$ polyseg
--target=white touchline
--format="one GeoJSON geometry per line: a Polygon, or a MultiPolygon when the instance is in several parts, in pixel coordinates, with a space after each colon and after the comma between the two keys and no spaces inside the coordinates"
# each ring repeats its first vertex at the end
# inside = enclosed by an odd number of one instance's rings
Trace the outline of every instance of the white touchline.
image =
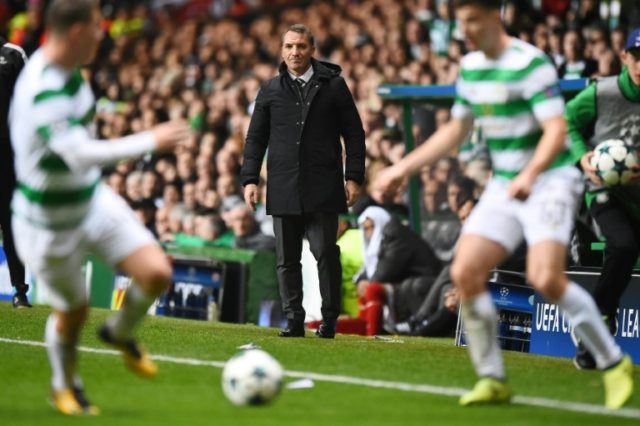
{"type": "MultiPolygon", "coordinates": [[[[287,370],[284,375],[295,378],[308,378],[313,380],[389,389],[438,395],[453,396],[459,396],[469,390],[461,388],[436,386],[425,384],[416,384],[378,380],[338,375],[333,375],[308,372],[287,370]]],[[[640,419],[640,409],[624,408],[613,410],[599,405],[527,396],[514,396],[512,401],[517,404],[562,410],[583,413],[589,413],[607,416],[640,419]]],[[[153,360],[184,365],[203,366],[223,368],[226,362],[175,357],[164,355],[152,355],[153,360]]],[[[42,342],[4,338],[0,337],[0,343],[6,343],[40,347],[48,346],[42,342]]],[[[104,355],[120,355],[120,352],[114,350],[93,348],[80,346],[79,351],[104,355]]]]}

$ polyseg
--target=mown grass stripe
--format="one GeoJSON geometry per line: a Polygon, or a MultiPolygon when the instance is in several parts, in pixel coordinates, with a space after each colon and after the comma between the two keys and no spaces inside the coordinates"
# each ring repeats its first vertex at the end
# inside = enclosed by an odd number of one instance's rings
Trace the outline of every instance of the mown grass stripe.
{"type": "MultiPolygon", "coordinates": [[[[417,384],[362,378],[349,376],[324,374],[301,371],[292,371],[286,370],[285,376],[295,378],[308,378],[312,380],[361,386],[447,396],[458,397],[469,390],[462,388],[437,386],[426,384],[417,384]]],[[[517,404],[581,413],[589,413],[603,416],[640,419],[640,409],[626,408],[614,410],[598,405],[529,396],[519,395],[514,397],[512,401],[517,404]]],[[[176,364],[220,368],[224,368],[225,362],[168,356],[164,355],[152,355],[154,360],[176,364]]],[[[11,344],[17,344],[38,347],[48,347],[44,342],[31,341],[5,338],[0,337],[0,342],[11,344]]],[[[102,349],[81,346],[78,351],[95,354],[120,356],[120,352],[114,350],[102,349]]]]}

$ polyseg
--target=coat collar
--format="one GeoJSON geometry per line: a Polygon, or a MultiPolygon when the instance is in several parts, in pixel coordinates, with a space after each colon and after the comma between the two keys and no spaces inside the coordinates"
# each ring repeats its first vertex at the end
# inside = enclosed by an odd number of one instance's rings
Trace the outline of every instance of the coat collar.
{"type": "MultiPolygon", "coordinates": [[[[314,72],[314,78],[321,80],[328,80],[339,75],[341,71],[341,67],[335,64],[329,63],[330,62],[319,61],[311,57],[311,64],[313,68],[314,72]]],[[[283,60],[279,67],[279,73],[281,77],[288,77],[289,75],[288,70],[286,65],[283,60]]]]}
{"type": "Polygon", "coordinates": [[[308,70],[302,75],[300,76],[294,76],[292,73],[288,72],[288,73],[292,80],[296,80],[297,78],[301,78],[305,83],[305,84],[309,82],[313,76],[314,72],[314,70],[313,66],[309,66],[308,70]]]}

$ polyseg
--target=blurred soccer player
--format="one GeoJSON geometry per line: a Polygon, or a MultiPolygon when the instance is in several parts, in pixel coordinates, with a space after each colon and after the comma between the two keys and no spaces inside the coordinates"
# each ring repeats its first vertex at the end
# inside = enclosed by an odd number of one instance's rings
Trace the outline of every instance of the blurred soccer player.
{"type": "Polygon", "coordinates": [[[20,238],[16,241],[18,254],[36,277],[38,283],[47,289],[53,311],[46,324],[45,338],[52,372],[51,403],[64,414],[96,414],[98,410],[86,400],[76,368],[77,340],[87,313],[88,298],[81,270],[85,255],[89,250],[111,265],[131,275],[136,281],[126,293],[123,308],[108,319],[98,332],[101,339],[122,351],[126,365],[142,376],[155,376],[157,368],[133,337],[133,331],[153,301],[170,282],[172,272],[169,262],[151,235],[138,221],[122,199],[101,182],[101,172],[98,166],[141,155],[150,151],[171,149],[189,136],[188,126],[178,121],[159,125],[150,131],[107,142],[95,140],[88,129],[94,112],[94,98],[78,67],[92,61],[102,36],[98,0],[53,0],[47,12],[48,37],[43,47],[34,54],[17,81],[10,119],[10,124],[18,183],[13,198],[13,230],[20,238]]]}
{"type": "Polygon", "coordinates": [[[452,278],[460,293],[467,341],[471,359],[480,378],[473,390],[461,397],[460,405],[509,402],[511,395],[497,339],[497,313],[486,284],[488,273],[525,239],[528,245],[527,278],[543,296],[560,306],[583,343],[594,354],[598,367],[604,370],[605,403],[608,408],[619,408],[630,398],[633,388],[631,359],[622,353],[603,323],[593,300],[583,288],[567,280],[564,270],[567,244],[572,227],[576,202],[582,190],[579,171],[573,166],[575,160],[565,146],[566,130],[563,101],[554,68],[542,51],[507,35],[500,22],[500,0],[456,0],[456,14],[469,49],[473,51],[463,58],[451,120],[422,145],[395,165],[381,172],[376,183],[383,191],[397,187],[405,177],[430,164],[460,144],[477,119],[491,153],[494,176],[465,224],[451,271],[452,278]]]}

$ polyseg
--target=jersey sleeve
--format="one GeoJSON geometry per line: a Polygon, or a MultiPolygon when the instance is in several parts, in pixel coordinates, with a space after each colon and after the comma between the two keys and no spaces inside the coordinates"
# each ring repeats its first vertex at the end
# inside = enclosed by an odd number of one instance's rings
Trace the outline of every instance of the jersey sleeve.
{"type": "Polygon", "coordinates": [[[464,89],[464,83],[460,76],[456,82],[456,92],[453,105],[451,111],[451,117],[453,118],[460,119],[473,118],[473,111],[471,103],[466,99],[464,89]]]}
{"type": "Polygon", "coordinates": [[[564,115],[564,103],[556,71],[552,64],[547,59],[536,57],[532,61],[528,68],[532,70],[523,78],[523,96],[530,104],[537,122],[542,122],[548,119],[564,115]]]}
{"type": "Polygon", "coordinates": [[[92,139],[87,129],[82,125],[69,122],[60,122],[50,127],[47,136],[51,150],[61,157],[64,162],[70,169],[85,170],[93,166],[101,166],[114,163],[120,160],[135,158],[153,150],[156,146],[156,142],[152,132],[144,132],[112,140],[98,140],[92,139]]]}

